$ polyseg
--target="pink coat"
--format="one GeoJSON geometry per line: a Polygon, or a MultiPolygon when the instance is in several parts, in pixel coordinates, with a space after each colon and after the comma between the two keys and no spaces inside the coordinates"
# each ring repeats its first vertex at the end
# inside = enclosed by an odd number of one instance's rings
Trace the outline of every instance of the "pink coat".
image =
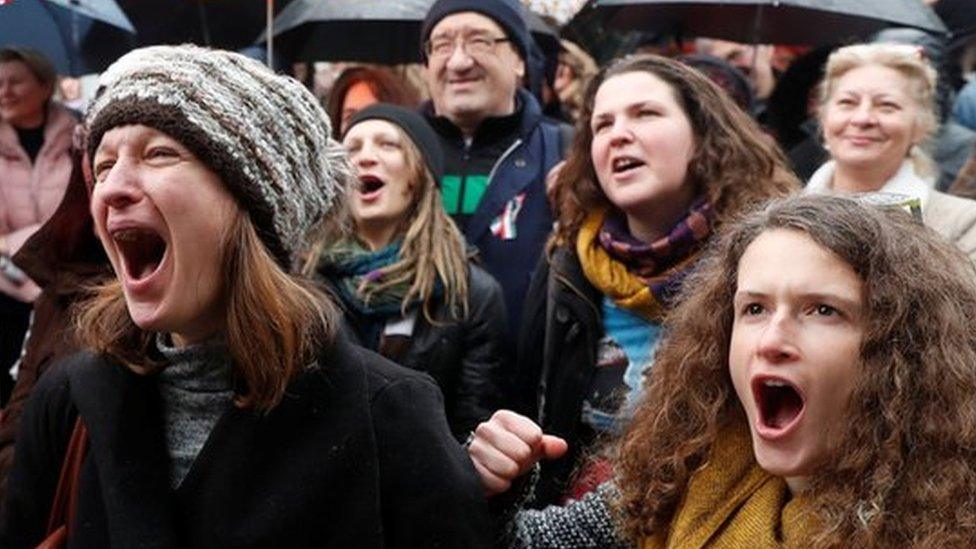
{"type": "MultiPolygon", "coordinates": [[[[28,238],[53,214],[64,194],[70,175],[72,138],[77,119],[64,107],[51,102],[48,112],[43,144],[33,165],[19,142],[16,132],[12,126],[0,120],[0,235],[5,235],[8,254],[13,255],[28,238]]],[[[0,275],[0,291],[23,301],[31,301],[38,291],[32,283],[16,286],[0,275]]]]}

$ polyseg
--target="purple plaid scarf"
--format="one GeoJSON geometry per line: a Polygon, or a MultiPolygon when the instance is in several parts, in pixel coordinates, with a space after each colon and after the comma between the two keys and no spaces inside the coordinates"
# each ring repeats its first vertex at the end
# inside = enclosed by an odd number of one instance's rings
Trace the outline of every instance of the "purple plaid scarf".
{"type": "Polygon", "coordinates": [[[700,198],[693,203],[687,216],[676,224],[667,235],[651,243],[639,241],[631,235],[623,216],[610,214],[606,216],[598,236],[599,243],[613,259],[623,264],[630,273],[644,282],[658,301],[663,304],[669,303],[679,289],[693,262],[693,257],[711,233],[714,220],[714,210],[706,198],[700,198]]]}

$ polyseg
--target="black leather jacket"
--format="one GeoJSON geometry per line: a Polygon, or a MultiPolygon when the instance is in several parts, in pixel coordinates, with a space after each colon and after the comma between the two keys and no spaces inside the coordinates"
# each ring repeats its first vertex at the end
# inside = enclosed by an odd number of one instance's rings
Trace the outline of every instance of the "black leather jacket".
{"type": "MultiPolygon", "coordinates": [[[[444,395],[446,415],[452,432],[460,441],[464,441],[480,422],[487,420],[494,411],[502,406],[501,378],[504,358],[503,340],[507,329],[506,311],[501,286],[485,271],[469,262],[468,316],[460,322],[451,319],[445,303],[439,302],[432,312],[436,322],[432,324],[419,311],[408,351],[400,362],[409,368],[427,373],[434,379],[444,395]]],[[[346,308],[345,319],[354,335],[361,333],[360,320],[346,308]]]]}

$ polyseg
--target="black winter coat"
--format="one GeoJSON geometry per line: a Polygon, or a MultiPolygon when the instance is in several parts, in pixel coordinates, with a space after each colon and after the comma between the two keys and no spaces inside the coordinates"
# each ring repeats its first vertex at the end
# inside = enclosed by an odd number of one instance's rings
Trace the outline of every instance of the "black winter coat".
{"type": "Polygon", "coordinates": [[[582,406],[596,370],[597,350],[603,331],[601,303],[602,295],[586,278],[574,250],[569,247],[559,247],[549,257],[543,256],[533,276],[523,312],[523,327],[518,345],[517,411],[535,419],[546,433],[565,438],[569,444],[569,451],[560,459],[542,462],[540,478],[535,490],[535,499],[531,505],[539,508],[558,502],[586,443],[581,434],[581,420],[582,406]]]}
{"type": "MultiPolygon", "coordinates": [[[[445,413],[452,432],[459,441],[464,441],[480,422],[487,420],[493,412],[502,406],[502,384],[503,360],[508,354],[502,349],[506,330],[506,311],[501,287],[487,272],[475,265],[469,263],[468,315],[461,322],[452,319],[446,303],[439,299],[431,314],[437,323],[432,324],[418,311],[409,349],[401,361],[404,366],[427,373],[436,381],[444,396],[445,413]]],[[[345,318],[356,335],[363,333],[365,320],[358,317],[346,306],[345,318]]]]}
{"type": "Polygon", "coordinates": [[[141,376],[90,354],[79,354],[51,369],[38,385],[24,413],[0,531],[0,546],[7,548],[33,547],[43,536],[61,462],[76,415],[80,412],[90,431],[89,447],[79,480],[79,503],[75,522],[70,529],[69,547],[486,547],[493,541],[486,505],[470,461],[448,430],[439,393],[428,377],[412,372],[339,338],[314,368],[292,381],[283,402],[266,415],[235,408],[221,417],[181,485],[174,493],[168,482],[168,464],[154,376],[141,376]]]}

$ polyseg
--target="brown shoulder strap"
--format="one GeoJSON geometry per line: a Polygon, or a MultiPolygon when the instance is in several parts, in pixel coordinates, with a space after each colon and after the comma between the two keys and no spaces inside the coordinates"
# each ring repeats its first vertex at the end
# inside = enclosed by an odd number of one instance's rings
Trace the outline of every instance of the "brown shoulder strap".
{"type": "Polygon", "coordinates": [[[87,428],[79,415],[76,421],[67,449],[60,473],[60,477],[52,504],[47,530],[49,535],[63,526],[67,526],[72,523],[77,505],[77,484],[81,468],[86,452],[88,440],[87,428]]]}

